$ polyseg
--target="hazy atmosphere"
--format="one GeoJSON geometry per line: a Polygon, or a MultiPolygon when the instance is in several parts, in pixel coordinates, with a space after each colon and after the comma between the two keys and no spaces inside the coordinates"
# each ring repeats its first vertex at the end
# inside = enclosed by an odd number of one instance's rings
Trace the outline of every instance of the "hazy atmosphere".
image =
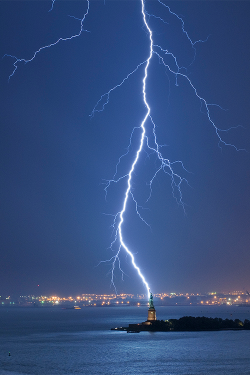
{"type": "MultiPolygon", "coordinates": [[[[90,1],[89,12],[83,23],[83,30],[80,36],[40,51],[30,63],[19,62],[12,78],[14,58],[6,55],[1,61],[0,145],[1,163],[0,289],[1,294],[45,294],[110,293],[115,290],[111,285],[110,262],[99,263],[115,255],[109,247],[114,238],[112,227],[114,217],[122,208],[126,183],[123,179],[117,184],[111,184],[105,197],[105,184],[115,175],[118,158],[126,153],[133,127],[139,127],[146,113],[142,95],[143,66],[111,94],[104,110],[90,117],[93,109],[102,95],[118,84],[149,56],[149,37],[143,22],[140,1],[90,1]]],[[[182,73],[189,77],[201,97],[218,106],[210,106],[211,116],[217,127],[223,130],[220,135],[224,141],[236,147],[221,144],[189,82],[180,76],[177,86],[175,78],[154,54],[152,58],[147,81],[147,96],[163,156],[171,161],[182,160],[185,170],[176,164],[176,172],[189,182],[181,185],[185,211],[173,196],[170,176],[161,171],[153,181],[151,196],[149,184],[157,169],[157,159],[144,147],[134,173],[132,185],[133,197],[137,200],[139,213],[148,225],[135,214],[135,202],[130,198],[124,220],[123,235],[153,292],[194,292],[247,290],[250,286],[249,274],[250,254],[250,201],[249,197],[250,177],[250,110],[249,101],[250,1],[170,1],[165,3],[184,20],[186,30],[192,41],[207,40],[195,45],[196,52],[182,29],[182,22],[157,1],[146,1],[147,20],[152,30],[155,43],[176,56],[182,73]]],[[[0,57],[6,54],[29,60],[39,48],[79,33],[81,20],[87,9],[87,1],[55,1],[53,11],[49,1],[0,1],[0,57]]],[[[121,250],[121,265],[124,275],[116,269],[114,280],[119,293],[146,293],[145,288],[132,265],[130,258],[121,250]]],[[[133,134],[130,151],[120,162],[116,179],[128,173],[139,142],[140,131],[136,129],[133,134]]],[[[176,70],[173,59],[169,62],[171,69],[176,70]]]]}

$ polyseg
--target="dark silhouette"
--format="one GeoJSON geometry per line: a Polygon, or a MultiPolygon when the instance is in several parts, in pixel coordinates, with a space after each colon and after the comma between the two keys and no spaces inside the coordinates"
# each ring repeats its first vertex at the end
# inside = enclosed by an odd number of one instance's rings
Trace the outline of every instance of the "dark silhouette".
{"type": "Polygon", "coordinates": [[[127,327],[113,328],[115,330],[123,330],[129,332],[152,331],[208,331],[231,330],[250,330],[250,320],[246,320],[243,322],[238,319],[233,320],[229,319],[214,318],[186,316],[179,319],[157,320],[150,322],[150,324],[141,323],[137,324],[131,324],[127,327]]]}

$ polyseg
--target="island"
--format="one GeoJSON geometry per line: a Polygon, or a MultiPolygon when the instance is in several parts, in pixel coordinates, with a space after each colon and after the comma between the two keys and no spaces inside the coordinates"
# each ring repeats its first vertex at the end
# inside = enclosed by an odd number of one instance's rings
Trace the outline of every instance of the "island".
{"type": "Polygon", "coordinates": [[[232,330],[250,330],[250,320],[246,319],[243,322],[238,319],[232,320],[233,319],[228,319],[205,317],[204,316],[200,317],[184,316],[179,319],[159,320],[156,319],[156,311],[153,302],[153,296],[150,292],[148,315],[148,319],[144,322],[140,323],[129,324],[128,327],[121,327],[111,328],[111,330],[122,331],[126,331],[129,333],[138,333],[142,331],[160,332],[181,331],[209,331],[232,330]]]}
{"type": "Polygon", "coordinates": [[[238,319],[233,320],[231,319],[201,317],[184,316],[179,319],[160,320],[150,321],[152,322],[147,321],[142,323],[129,324],[128,327],[121,327],[111,328],[112,330],[125,331],[129,333],[138,333],[142,331],[160,332],[179,331],[208,331],[231,330],[250,330],[250,320],[247,319],[243,322],[238,319]]]}

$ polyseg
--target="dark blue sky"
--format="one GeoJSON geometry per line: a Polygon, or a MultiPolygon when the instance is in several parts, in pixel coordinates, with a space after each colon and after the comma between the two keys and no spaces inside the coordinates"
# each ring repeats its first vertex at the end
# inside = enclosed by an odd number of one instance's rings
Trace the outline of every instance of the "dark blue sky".
{"type": "MultiPolygon", "coordinates": [[[[149,41],[143,25],[140,1],[107,1],[91,1],[89,14],[84,23],[85,32],[79,37],[40,52],[32,62],[19,65],[15,75],[8,81],[14,60],[8,57],[1,59],[1,133],[0,137],[1,171],[0,293],[68,294],[114,292],[110,285],[110,263],[97,266],[100,261],[112,257],[112,252],[108,248],[112,239],[112,217],[104,214],[114,214],[121,209],[124,193],[124,183],[111,187],[105,200],[103,181],[112,178],[118,159],[126,150],[133,127],[139,126],[145,114],[142,98],[142,85],[143,69],[138,70],[124,85],[112,94],[104,112],[98,113],[91,119],[89,115],[101,95],[117,84],[140,63],[148,57],[149,41]]],[[[147,83],[148,99],[156,125],[159,143],[163,145],[162,153],[172,161],[181,159],[190,173],[177,169],[189,182],[189,186],[182,184],[183,198],[186,205],[186,215],[172,196],[170,177],[159,173],[154,183],[151,199],[146,203],[149,192],[148,183],[155,170],[156,160],[143,151],[134,175],[133,194],[142,208],[140,212],[151,227],[146,226],[134,213],[134,206],[130,202],[125,218],[124,235],[153,292],[179,292],[228,291],[249,289],[250,241],[250,201],[249,197],[250,175],[249,152],[238,152],[232,147],[219,146],[214,129],[200,110],[200,103],[185,80],[180,79],[178,88],[174,79],[154,56],[151,64],[147,83]]],[[[181,31],[181,23],[155,1],[145,2],[148,12],[164,18],[166,24],[151,16],[149,21],[156,43],[174,53],[199,92],[210,103],[216,103],[227,110],[211,107],[211,115],[219,128],[225,129],[239,125],[244,127],[221,134],[225,141],[250,151],[249,101],[250,1],[166,1],[172,10],[183,17],[186,29],[193,40],[209,38],[206,43],[196,45],[196,61],[191,65],[194,55],[190,44],[181,31]]],[[[1,57],[6,53],[30,60],[36,49],[79,32],[79,21],[67,15],[81,18],[86,10],[86,1],[56,1],[52,12],[48,12],[51,3],[46,1],[1,1],[0,6],[1,57]]],[[[118,271],[115,280],[118,292],[144,293],[145,289],[127,257],[122,254],[121,259],[125,274],[123,282],[118,271]]],[[[135,133],[130,154],[121,163],[118,176],[128,171],[138,140],[139,135],[135,133]]]]}

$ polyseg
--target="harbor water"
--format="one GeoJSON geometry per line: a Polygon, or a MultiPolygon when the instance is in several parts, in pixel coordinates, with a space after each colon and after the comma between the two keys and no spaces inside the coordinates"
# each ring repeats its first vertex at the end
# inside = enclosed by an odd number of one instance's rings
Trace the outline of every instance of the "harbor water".
{"type": "MultiPolygon", "coordinates": [[[[119,331],[110,331],[112,327],[126,326],[130,323],[135,323],[145,321],[147,317],[147,306],[137,307],[126,306],[122,307],[83,307],[79,310],[55,308],[36,308],[6,307],[0,308],[0,375],[33,375],[108,374],[133,374],[202,375],[241,375],[250,374],[250,331],[171,332],[152,332],[130,333],[119,331]]],[[[245,320],[250,318],[250,308],[233,306],[156,307],[158,319],[180,318],[182,316],[203,316],[245,320]]]]}

